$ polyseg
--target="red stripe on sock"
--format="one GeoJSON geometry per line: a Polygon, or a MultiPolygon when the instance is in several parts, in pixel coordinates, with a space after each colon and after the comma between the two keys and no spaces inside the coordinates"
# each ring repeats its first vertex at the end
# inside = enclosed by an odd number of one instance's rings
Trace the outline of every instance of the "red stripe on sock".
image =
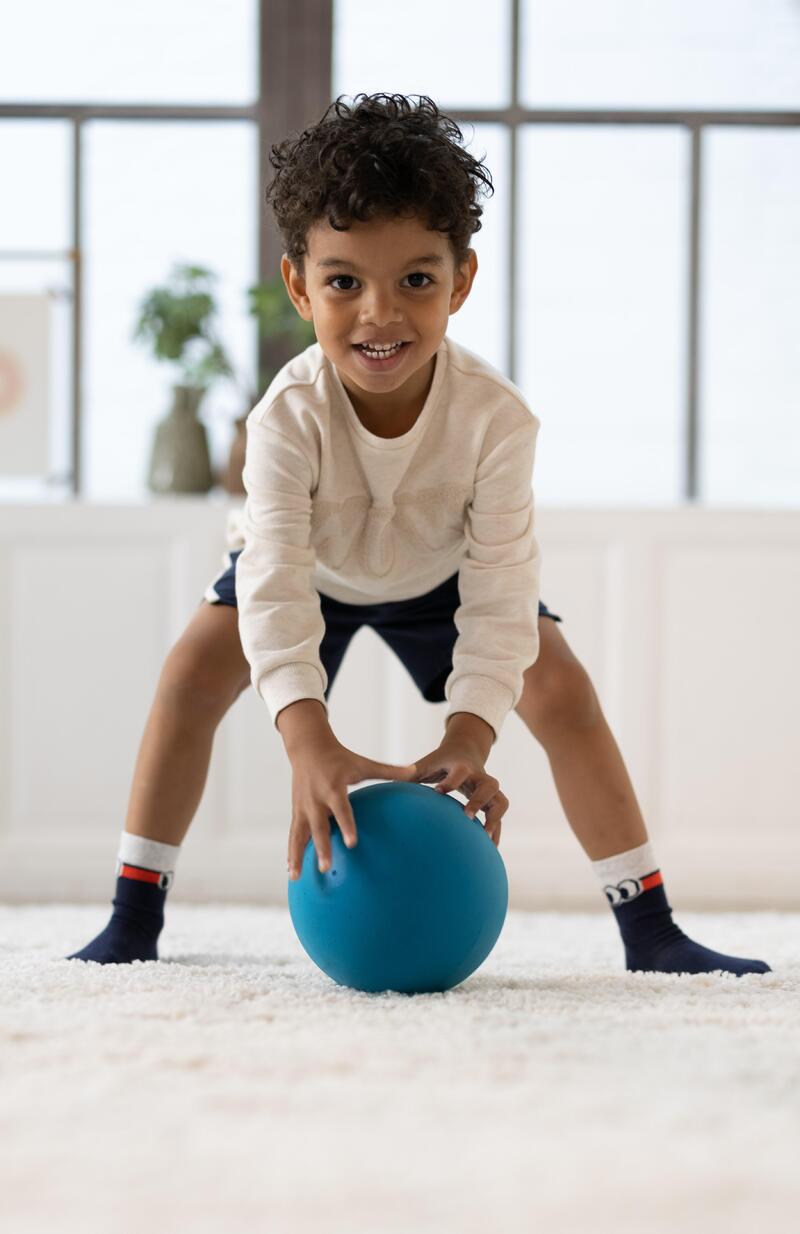
{"type": "Polygon", "coordinates": [[[162,877],[160,872],[143,869],[133,866],[122,864],[120,870],[120,876],[151,883],[159,883],[162,877]]]}
{"type": "Polygon", "coordinates": [[[663,884],[663,879],[660,870],[658,870],[644,877],[641,881],[642,889],[644,890],[648,890],[663,884]]]}

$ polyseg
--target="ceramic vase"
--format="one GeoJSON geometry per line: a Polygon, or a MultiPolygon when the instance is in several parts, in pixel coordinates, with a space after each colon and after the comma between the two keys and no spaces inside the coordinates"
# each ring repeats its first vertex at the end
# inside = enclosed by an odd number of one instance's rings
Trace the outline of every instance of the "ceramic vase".
{"type": "Polygon", "coordinates": [[[148,487],[154,493],[207,493],[214,486],[206,426],[198,418],[198,408],[205,390],[201,387],[177,385],[173,387],[173,404],[167,415],[158,423],[153,444],[148,475],[148,487]]]}

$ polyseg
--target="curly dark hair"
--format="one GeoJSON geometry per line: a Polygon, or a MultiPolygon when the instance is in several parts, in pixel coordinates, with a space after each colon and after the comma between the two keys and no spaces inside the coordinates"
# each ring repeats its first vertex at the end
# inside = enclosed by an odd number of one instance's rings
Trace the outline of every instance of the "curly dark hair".
{"type": "Polygon", "coordinates": [[[461,128],[426,95],[360,94],[348,105],[341,94],[314,125],[272,147],[268,158],[276,173],[266,190],[266,203],[272,207],[287,256],[302,275],[308,230],[324,217],[336,231],[347,230],[353,220],[421,215],[430,229],[448,234],[456,268],[466,261],[472,234],[481,228],[478,194],[495,192],[488,169],[463,148],[461,128]]]}

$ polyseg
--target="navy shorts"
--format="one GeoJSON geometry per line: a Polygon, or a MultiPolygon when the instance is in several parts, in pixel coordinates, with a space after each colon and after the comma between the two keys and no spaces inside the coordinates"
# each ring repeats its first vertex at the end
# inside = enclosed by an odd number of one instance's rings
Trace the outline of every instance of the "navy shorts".
{"type": "MultiPolygon", "coordinates": [[[[364,605],[342,603],[319,592],[325,628],[319,654],[328,678],[326,699],[352,638],[362,625],[370,626],[398,656],[426,700],[432,702],[445,701],[444,684],[452,670],[452,652],[458,633],[453,616],[460,603],[457,573],[429,592],[410,599],[364,605]]],[[[227,555],[229,565],[206,590],[204,599],[210,603],[237,607],[235,584],[236,562],[240,554],[239,550],[227,555]]],[[[562,620],[539,601],[539,615],[558,621],[562,620]]]]}

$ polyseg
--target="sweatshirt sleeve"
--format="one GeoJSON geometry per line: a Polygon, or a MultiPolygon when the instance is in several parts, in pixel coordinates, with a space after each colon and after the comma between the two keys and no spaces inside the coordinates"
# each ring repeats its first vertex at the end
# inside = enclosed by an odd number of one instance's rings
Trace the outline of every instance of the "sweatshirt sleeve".
{"type": "Polygon", "coordinates": [[[453,651],[453,668],[443,687],[449,706],[445,721],[456,712],[472,712],[492,726],[496,740],[505,717],[522,696],[524,670],[536,660],[539,650],[538,617],[540,554],[534,531],[532,475],[539,420],[531,414],[530,421],[490,444],[477,469],[472,498],[465,517],[466,554],[461,563],[458,580],[460,604],[453,615],[458,634],[453,651]]]}
{"type": "Polygon", "coordinates": [[[312,467],[302,448],[253,411],[247,420],[247,439],[243,482],[247,494],[241,519],[244,546],[237,562],[236,585],[239,631],[244,654],[250,666],[252,684],[267,705],[274,725],[280,710],[302,698],[318,699],[327,710],[324,694],[329,682],[318,652],[325,630],[318,593],[311,579],[316,556],[310,543],[312,467]]]}

